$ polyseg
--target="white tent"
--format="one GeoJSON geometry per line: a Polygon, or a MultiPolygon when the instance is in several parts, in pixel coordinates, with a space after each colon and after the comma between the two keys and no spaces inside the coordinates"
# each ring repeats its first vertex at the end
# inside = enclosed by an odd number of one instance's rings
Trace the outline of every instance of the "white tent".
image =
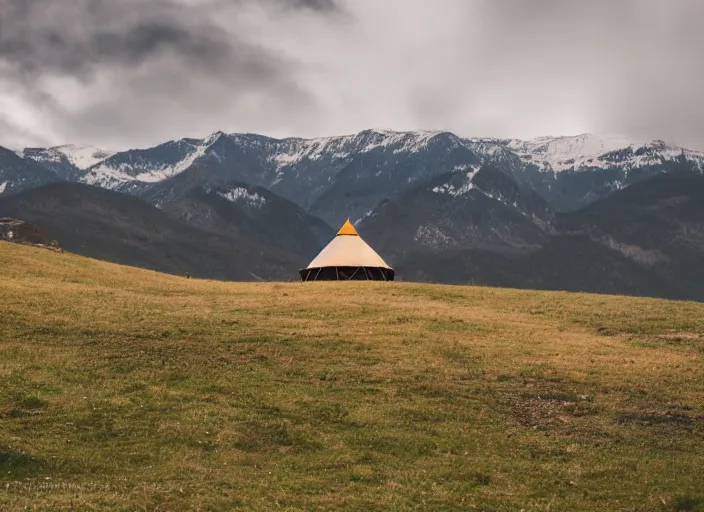
{"type": "Polygon", "coordinates": [[[305,281],[328,280],[385,280],[390,281],[394,279],[394,271],[360,236],[348,219],[331,242],[320,252],[306,268],[300,271],[301,279],[305,281]]]}

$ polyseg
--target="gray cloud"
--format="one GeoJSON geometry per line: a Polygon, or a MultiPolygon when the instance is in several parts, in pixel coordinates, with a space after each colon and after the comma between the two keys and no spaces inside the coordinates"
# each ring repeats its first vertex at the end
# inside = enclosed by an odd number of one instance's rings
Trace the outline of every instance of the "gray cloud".
{"type": "MultiPolygon", "coordinates": [[[[297,105],[292,110],[315,103],[291,77],[296,58],[282,56],[242,37],[218,18],[221,12],[244,9],[254,3],[245,1],[101,0],[0,0],[0,62],[5,64],[0,87],[13,90],[14,100],[42,114],[42,126],[33,127],[19,119],[7,119],[0,133],[2,140],[23,139],[30,144],[50,139],[57,142],[77,140],[119,146],[157,142],[165,138],[200,133],[222,123],[224,114],[236,115],[245,101],[249,106],[257,102],[282,107],[288,101],[297,105]],[[35,136],[27,137],[34,128],[35,136]]],[[[267,10],[289,13],[296,10],[331,13],[336,5],[330,1],[315,0],[270,0],[267,10]]]]}
{"type": "Polygon", "coordinates": [[[704,49],[704,3],[694,0],[589,0],[435,0],[120,0],[0,0],[0,132],[0,144],[18,141],[27,144],[78,142],[119,148],[146,145],[182,136],[200,136],[218,129],[308,136],[348,133],[370,127],[449,129],[461,134],[524,137],[592,131],[618,133],[639,138],[662,138],[693,147],[704,147],[704,69],[699,62],[704,49]]]}
{"type": "Polygon", "coordinates": [[[199,15],[197,7],[160,0],[122,0],[118,2],[106,0],[0,0],[0,58],[15,66],[18,72],[32,75],[48,73],[64,74],[83,79],[96,68],[134,66],[166,53],[171,54],[186,63],[208,69],[230,64],[229,59],[235,59],[244,73],[256,75],[266,73],[266,68],[272,64],[263,53],[216,26],[207,17],[199,15]]]}
{"type": "Polygon", "coordinates": [[[13,148],[21,148],[26,146],[26,141],[32,141],[35,146],[47,146],[53,143],[51,139],[42,136],[33,131],[28,130],[24,127],[15,123],[13,120],[9,119],[4,116],[0,116],[0,133],[5,135],[2,146],[13,148]]]}
{"type": "Polygon", "coordinates": [[[317,11],[329,12],[338,10],[340,8],[334,0],[278,0],[281,6],[296,9],[305,8],[317,11]]]}
{"type": "Polygon", "coordinates": [[[512,10],[505,10],[506,2],[483,2],[479,11],[482,18],[492,29],[484,46],[494,48],[497,64],[517,71],[520,78],[530,82],[526,87],[545,91],[546,115],[559,119],[559,113],[551,111],[550,102],[564,105],[562,112],[566,125],[577,119],[578,130],[624,133],[639,138],[664,138],[704,149],[704,98],[696,91],[704,88],[704,68],[700,63],[704,45],[704,3],[694,0],[670,0],[666,2],[633,0],[610,1],[601,0],[585,2],[540,0],[535,2],[511,2],[512,10]]]}

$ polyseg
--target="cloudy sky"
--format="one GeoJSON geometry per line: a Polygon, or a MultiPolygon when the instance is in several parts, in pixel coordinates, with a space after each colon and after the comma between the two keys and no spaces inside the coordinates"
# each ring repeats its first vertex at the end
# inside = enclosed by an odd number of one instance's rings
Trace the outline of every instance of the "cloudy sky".
{"type": "Polygon", "coordinates": [[[135,0],[0,0],[0,145],[16,148],[70,142],[119,149],[146,146],[174,138],[203,136],[216,130],[257,132],[277,136],[315,136],[352,133],[366,128],[415,129],[447,129],[466,136],[530,137],[595,132],[626,135],[638,139],[659,138],[704,150],[704,3],[699,0],[135,0]]]}

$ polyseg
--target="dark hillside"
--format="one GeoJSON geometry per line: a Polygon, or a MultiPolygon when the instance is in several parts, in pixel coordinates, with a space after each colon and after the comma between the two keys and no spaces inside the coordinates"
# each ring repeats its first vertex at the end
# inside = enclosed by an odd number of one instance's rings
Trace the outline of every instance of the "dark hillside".
{"type": "Polygon", "coordinates": [[[236,280],[281,279],[293,278],[303,260],[284,252],[260,245],[249,240],[206,231],[184,224],[168,214],[137,198],[91,186],[73,183],[60,183],[37,188],[0,201],[0,214],[39,224],[68,251],[95,258],[175,274],[189,273],[194,276],[236,280]]]}

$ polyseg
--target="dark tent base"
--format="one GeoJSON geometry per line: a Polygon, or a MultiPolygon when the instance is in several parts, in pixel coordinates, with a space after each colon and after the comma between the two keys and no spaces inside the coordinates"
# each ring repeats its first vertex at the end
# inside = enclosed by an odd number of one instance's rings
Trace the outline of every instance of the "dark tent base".
{"type": "Polygon", "coordinates": [[[299,271],[302,281],[324,281],[347,280],[363,280],[394,281],[394,270],[386,268],[374,267],[324,267],[322,268],[312,268],[304,269],[299,271]]]}

